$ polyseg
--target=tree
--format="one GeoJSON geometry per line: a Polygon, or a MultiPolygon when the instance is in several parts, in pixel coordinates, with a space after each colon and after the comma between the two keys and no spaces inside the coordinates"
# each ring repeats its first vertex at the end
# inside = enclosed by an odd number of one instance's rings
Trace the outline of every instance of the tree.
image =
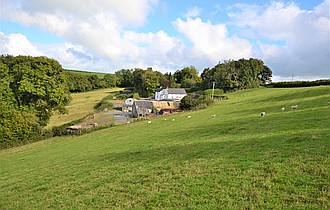
{"type": "Polygon", "coordinates": [[[8,78],[12,78],[9,85],[12,96],[13,102],[11,106],[16,109],[26,112],[33,113],[38,118],[38,122],[41,126],[45,126],[48,122],[50,117],[54,111],[58,111],[61,113],[65,113],[65,105],[68,104],[70,97],[65,85],[65,79],[63,74],[63,70],[60,64],[56,61],[43,56],[39,57],[23,56],[11,57],[13,56],[1,56],[2,65],[7,66],[7,70],[3,66],[1,69],[1,73],[8,70],[8,78]]]}
{"type": "Polygon", "coordinates": [[[272,74],[271,70],[265,66],[262,60],[250,58],[249,60],[245,59],[239,59],[238,61],[232,60],[225,61],[222,63],[217,64],[214,68],[210,69],[205,69],[201,75],[203,81],[203,85],[206,90],[212,87],[213,82],[217,83],[216,84],[215,88],[219,88],[225,91],[233,91],[241,89],[252,88],[258,87],[266,82],[270,81],[272,74]]]}
{"type": "Polygon", "coordinates": [[[89,75],[88,77],[88,81],[89,81],[92,87],[92,90],[99,89],[101,86],[101,82],[98,76],[96,75],[89,75]]]}
{"type": "Polygon", "coordinates": [[[193,66],[189,66],[191,67],[186,67],[181,70],[177,70],[174,74],[174,78],[176,79],[176,82],[181,84],[181,87],[185,88],[192,87],[197,84],[201,83],[202,80],[201,79],[198,74],[198,70],[193,66]]]}
{"type": "Polygon", "coordinates": [[[146,70],[140,69],[135,69],[134,74],[133,72],[134,80],[134,87],[136,92],[139,93],[140,96],[144,97],[148,97],[152,95],[153,95],[156,90],[160,85],[160,79],[161,81],[163,75],[159,72],[154,71],[151,69],[146,70]]]}
{"type": "Polygon", "coordinates": [[[108,88],[109,87],[116,87],[117,83],[117,76],[114,74],[106,74],[103,79],[105,82],[108,88]]]}
{"type": "Polygon", "coordinates": [[[180,108],[180,109],[185,110],[190,110],[194,108],[197,104],[196,100],[192,99],[189,95],[187,95],[181,99],[180,108]]]}
{"type": "Polygon", "coordinates": [[[272,72],[270,68],[264,65],[262,70],[258,73],[258,77],[262,82],[264,84],[269,83],[273,80],[271,80],[272,74],[272,72]]]}
{"type": "Polygon", "coordinates": [[[165,88],[175,88],[176,86],[176,82],[174,76],[170,73],[165,73],[164,76],[165,80],[161,82],[161,86],[165,88]]]}
{"type": "Polygon", "coordinates": [[[121,87],[133,87],[134,83],[134,81],[133,70],[125,69],[123,69],[116,72],[115,73],[115,74],[117,78],[118,86],[121,87]]]}

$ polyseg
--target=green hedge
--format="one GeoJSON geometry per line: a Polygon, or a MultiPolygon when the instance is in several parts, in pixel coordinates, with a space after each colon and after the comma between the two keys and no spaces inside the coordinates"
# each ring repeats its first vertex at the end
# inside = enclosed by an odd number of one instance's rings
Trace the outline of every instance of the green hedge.
{"type": "Polygon", "coordinates": [[[330,85],[330,78],[329,80],[325,80],[307,81],[299,81],[285,82],[281,82],[271,83],[269,86],[276,88],[280,88],[295,87],[308,87],[315,86],[330,85]]]}

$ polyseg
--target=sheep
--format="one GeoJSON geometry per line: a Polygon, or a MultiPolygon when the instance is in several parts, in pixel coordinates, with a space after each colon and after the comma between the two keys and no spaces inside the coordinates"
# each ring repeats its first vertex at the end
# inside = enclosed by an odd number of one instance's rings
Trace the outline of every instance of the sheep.
{"type": "Polygon", "coordinates": [[[293,105],[295,106],[291,106],[291,110],[293,110],[298,109],[298,105],[293,105]]]}
{"type": "Polygon", "coordinates": [[[186,118],[190,119],[192,117],[190,115],[186,118]]]}
{"type": "Polygon", "coordinates": [[[282,112],[285,111],[285,107],[282,107],[281,110],[282,112]]]}
{"type": "Polygon", "coordinates": [[[216,114],[212,114],[214,115],[211,115],[211,118],[216,118],[216,114]]]}
{"type": "Polygon", "coordinates": [[[261,117],[263,117],[267,114],[264,112],[262,112],[260,113],[261,117]]]}

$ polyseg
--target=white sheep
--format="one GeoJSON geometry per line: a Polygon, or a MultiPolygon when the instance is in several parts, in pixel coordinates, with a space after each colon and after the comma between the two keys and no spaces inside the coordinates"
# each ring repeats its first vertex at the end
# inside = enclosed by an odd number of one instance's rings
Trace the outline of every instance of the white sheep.
{"type": "Polygon", "coordinates": [[[263,117],[267,114],[264,112],[262,112],[260,113],[261,117],[263,117]]]}
{"type": "Polygon", "coordinates": [[[298,105],[293,105],[295,106],[291,106],[292,111],[293,110],[298,109],[298,105]]]}
{"type": "Polygon", "coordinates": [[[282,107],[281,110],[282,112],[285,111],[285,107],[282,107]]]}

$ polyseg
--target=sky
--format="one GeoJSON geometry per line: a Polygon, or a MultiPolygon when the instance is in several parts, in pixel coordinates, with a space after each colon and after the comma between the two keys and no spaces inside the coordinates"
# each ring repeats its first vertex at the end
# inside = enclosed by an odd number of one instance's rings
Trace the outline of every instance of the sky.
{"type": "Polygon", "coordinates": [[[141,68],[146,69],[150,67],[163,73],[176,71],[188,66],[195,66],[201,72],[206,68],[211,68],[220,62],[231,59],[252,58],[261,59],[273,72],[273,81],[330,79],[330,37],[329,0],[262,0],[120,0],[1,0],[0,35],[0,54],[41,56],[42,55],[58,60],[63,68],[108,73],[113,73],[121,69],[141,68]]]}

